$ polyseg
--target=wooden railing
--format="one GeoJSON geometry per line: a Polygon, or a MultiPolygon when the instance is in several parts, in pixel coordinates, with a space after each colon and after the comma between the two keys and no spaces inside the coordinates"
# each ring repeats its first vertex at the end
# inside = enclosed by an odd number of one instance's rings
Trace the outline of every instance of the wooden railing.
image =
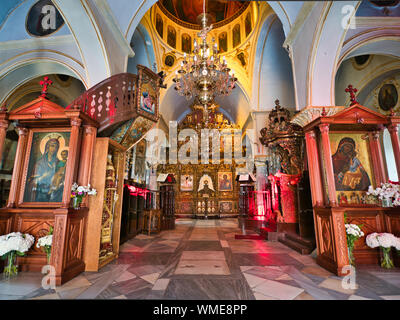
{"type": "Polygon", "coordinates": [[[99,122],[100,126],[98,130],[99,133],[113,125],[128,120],[136,115],[137,101],[136,96],[137,92],[138,76],[130,73],[122,73],[113,76],[99,83],[86,91],[69,105],[66,109],[79,109],[94,119],[99,122]]]}

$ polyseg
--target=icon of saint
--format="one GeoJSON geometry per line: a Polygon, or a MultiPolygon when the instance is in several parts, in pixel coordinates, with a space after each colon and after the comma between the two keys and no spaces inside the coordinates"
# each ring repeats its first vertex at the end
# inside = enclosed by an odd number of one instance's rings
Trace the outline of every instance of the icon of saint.
{"type": "Polygon", "coordinates": [[[338,147],[335,153],[332,157],[334,171],[336,190],[339,191],[351,191],[355,190],[362,191],[366,191],[371,184],[369,176],[357,156],[355,140],[349,137],[345,137],[340,140],[338,147]]]}

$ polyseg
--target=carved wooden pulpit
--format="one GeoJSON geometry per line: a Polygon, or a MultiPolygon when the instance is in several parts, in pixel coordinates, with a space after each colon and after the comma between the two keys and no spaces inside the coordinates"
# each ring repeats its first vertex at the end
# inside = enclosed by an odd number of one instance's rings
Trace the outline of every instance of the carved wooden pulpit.
{"type": "Polygon", "coordinates": [[[310,254],[315,247],[314,236],[312,233],[303,231],[312,229],[312,219],[307,218],[313,214],[306,210],[299,200],[299,182],[303,182],[304,168],[304,135],[301,126],[290,122],[290,113],[288,109],[284,108],[279,105],[279,100],[275,100],[275,108],[269,113],[269,122],[267,127],[261,130],[261,143],[269,148],[279,157],[281,169],[274,175],[268,176],[272,186],[272,208],[277,217],[277,231],[285,235],[279,240],[303,254],[310,254]],[[311,228],[306,227],[311,224],[311,228]]]}

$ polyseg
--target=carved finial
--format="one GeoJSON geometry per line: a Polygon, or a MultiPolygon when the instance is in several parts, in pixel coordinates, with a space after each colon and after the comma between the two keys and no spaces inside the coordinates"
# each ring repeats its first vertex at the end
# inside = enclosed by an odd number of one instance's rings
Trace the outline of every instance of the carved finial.
{"type": "Polygon", "coordinates": [[[276,99],[275,102],[275,108],[278,110],[281,108],[279,99],[276,99]]]}
{"type": "Polygon", "coordinates": [[[327,115],[327,113],[325,107],[323,107],[321,115],[322,117],[326,117],[327,115]]]}
{"type": "Polygon", "coordinates": [[[394,117],[395,116],[395,112],[394,112],[393,108],[390,108],[390,117],[394,117]]]}
{"type": "Polygon", "coordinates": [[[43,80],[38,83],[43,87],[42,90],[40,98],[41,97],[46,98],[48,87],[50,85],[54,82],[51,80],[46,76],[45,76],[43,80]]]}
{"type": "Polygon", "coordinates": [[[7,103],[3,103],[1,107],[0,108],[0,112],[7,112],[8,110],[6,104],[7,103]]]}
{"type": "Polygon", "coordinates": [[[345,90],[345,92],[349,92],[350,94],[350,101],[351,101],[350,105],[352,105],[359,102],[356,101],[356,97],[355,94],[358,90],[355,88],[350,84],[349,85],[345,90]]]}

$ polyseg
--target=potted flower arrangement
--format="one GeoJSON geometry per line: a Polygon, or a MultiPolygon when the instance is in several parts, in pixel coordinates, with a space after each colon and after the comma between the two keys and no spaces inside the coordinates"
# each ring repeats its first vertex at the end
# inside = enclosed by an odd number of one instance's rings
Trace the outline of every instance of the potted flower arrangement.
{"type": "Polygon", "coordinates": [[[354,246],[355,241],[364,236],[364,234],[362,230],[361,229],[362,225],[350,224],[345,223],[345,226],[346,230],[346,234],[348,250],[349,260],[350,264],[354,266],[355,264],[353,252],[354,246]]]}
{"type": "Polygon", "coordinates": [[[381,202],[383,207],[400,206],[400,188],[399,184],[391,181],[390,181],[386,183],[382,183],[380,187],[378,187],[375,189],[371,186],[370,185],[367,194],[368,195],[375,197],[375,199],[379,199],[381,202]]]}
{"type": "Polygon", "coordinates": [[[82,204],[83,198],[87,195],[95,195],[97,194],[96,189],[92,188],[90,188],[90,184],[87,185],[89,186],[80,186],[76,183],[75,182],[72,186],[71,191],[71,195],[73,207],[75,209],[79,209],[81,202],[82,204]]]}
{"type": "Polygon", "coordinates": [[[381,267],[389,269],[394,267],[394,265],[390,255],[391,247],[399,247],[399,239],[394,236],[393,234],[389,233],[371,233],[366,238],[366,243],[369,247],[374,248],[379,247],[381,251],[382,256],[381,267]]]}
{"type": "Polygon", "coordinates": [[[30,249],[34,242],[34,237],[29,234],[23,234],[19,232],[14,232],[6,235],[0,236],[0,255],[3,260],[9,259],[8,260],[4,269],[3,273],[5,278],[8,279],[18,274],[18,267],[16,264],[16,256],[24,256],[26,252],[30,249]]]}
{"type": "Polygon", "coordinates": [[[53,234],[53,227],[50,226],[50,227],[49,231],[47,235],[38,239],[36,247],[39,248],[41,247],[46,254],[47,258],[47,263],[50,264],[51,251],[53,234]]]}

